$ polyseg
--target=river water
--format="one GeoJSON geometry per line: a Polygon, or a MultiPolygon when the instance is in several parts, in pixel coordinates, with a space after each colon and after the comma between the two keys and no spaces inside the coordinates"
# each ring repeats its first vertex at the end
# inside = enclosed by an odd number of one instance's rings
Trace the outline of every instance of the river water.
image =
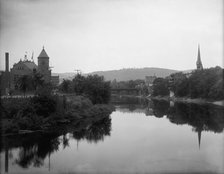
{"type": "Polygon", "coordinates": [[[223,108],[212,106],[206,106],[191,104],[183,104],[152,101],[148,101],[140,99],[123,98],[119,98],[113,101],[117,109],[108,118],[95,122],[93,125],[84,127],[68,133],[43,135],[37,134],[20,137],[8,138],[6,145],[1,147],[1,173],[64,173],[68,174],[77,173],[179,173],[224,173],[224,123],[223,108]]]}

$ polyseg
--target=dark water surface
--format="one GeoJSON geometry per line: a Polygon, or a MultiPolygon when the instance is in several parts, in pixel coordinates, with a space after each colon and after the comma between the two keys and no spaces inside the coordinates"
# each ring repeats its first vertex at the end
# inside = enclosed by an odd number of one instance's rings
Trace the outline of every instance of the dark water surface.
{"type": "Polygon", "coordinates": [[[70,133],[62,133],[36,134],[4,138],[4,142],[1,146],[1,173],[224,173],[224,133],[223,135],[224,123],[223,108],[212,106],[202,106],[194,104],[183,104],[152,101],[148,102],[147,100],[126,98],[117,98],[114,102],[117,110],[111,114],[110,118],[105,118],[90,124],[86,122],[82,123],[70,133]]]}

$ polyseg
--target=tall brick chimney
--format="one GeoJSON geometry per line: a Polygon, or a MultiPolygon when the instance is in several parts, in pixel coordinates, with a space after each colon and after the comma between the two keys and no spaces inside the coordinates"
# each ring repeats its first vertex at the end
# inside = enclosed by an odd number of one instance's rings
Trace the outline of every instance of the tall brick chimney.
{"type": "Polygon", "coordinates": [[[5,54],[5,71],[8,72],[9,72],[9,53],[7,51],[5,54]]]}

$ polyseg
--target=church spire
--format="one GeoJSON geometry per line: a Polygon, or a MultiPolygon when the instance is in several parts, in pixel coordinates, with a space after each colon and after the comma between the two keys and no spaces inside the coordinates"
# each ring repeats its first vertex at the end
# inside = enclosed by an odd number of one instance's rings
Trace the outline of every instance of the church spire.
{"type": "Polygon", "coordinates": [[[200,51],[200,45],[198,45],[198,53],[196,65],[197,66],[197,70],[202,70],[203,68],[201,60],[200,51]]]}

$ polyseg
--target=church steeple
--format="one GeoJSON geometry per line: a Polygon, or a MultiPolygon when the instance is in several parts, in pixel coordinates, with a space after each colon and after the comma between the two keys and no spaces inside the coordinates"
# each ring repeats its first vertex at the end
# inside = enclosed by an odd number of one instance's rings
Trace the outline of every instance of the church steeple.
{"type": "Polygon", "coordinates": [[[202,70],[203,68],[201,60],[200,51],[200,45],[198,45],[198,53],[196,65],[197,66],[197,70],[202,70]]]}

